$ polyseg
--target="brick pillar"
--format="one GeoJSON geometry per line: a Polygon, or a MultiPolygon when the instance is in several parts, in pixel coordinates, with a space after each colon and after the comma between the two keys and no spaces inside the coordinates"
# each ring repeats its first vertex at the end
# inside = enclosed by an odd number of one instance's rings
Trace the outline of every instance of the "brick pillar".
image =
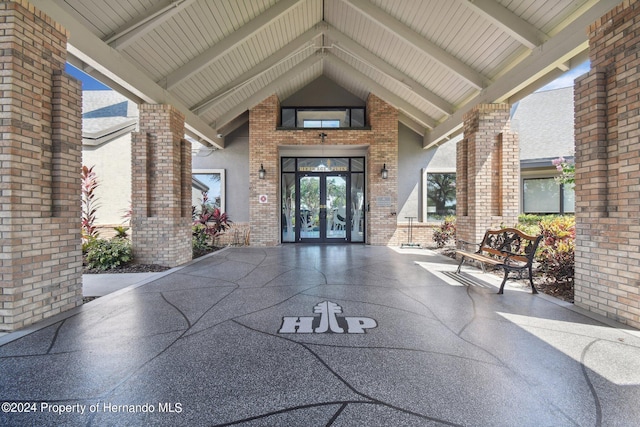
{"type": "Polygon", "coordinates": [[[457,144],[457,174],[456,179],[457,215],[457,237],[464,241],[479,242],[488,228],[496,228],[502,225],[511,226],[517,222],[519,206],[519,149],[517,135],[510,131],[510,106],[506,104],[480,104],[464,116],[464,138],[457,144]]]}
{"type": "Polygon", "coordinates": [[[250,110],[249,172],[250,192],[249,196],[250,234],[251,245],[262,246],[274,246],[280,242],[280,225],[279,196],[280,170],[278,148],[279,138],[275,131],[279,123],[280,105],[277,95],[272,95],[250,110]],[[259,179],[259,170],[262,164],[266,172],[264,179],[259,179]],[[266,202],[258,200],[260,196],[267,196],[266,202]]]}
{"type": "Polygon", "coordinates": [[[190,143],[184,139],[184,116],[171,105],[160,105],[142,104],[140,108],[140,131],[132,133],[132,203],[133,207],[132,228],[132,240],[135,260],[140,263],[157,264],[173,267],[192,260],[191,225],[191,150],[190,143]]]}
{"type": "Polygon", "coordinates": [[[370,207],[370,211],[367,215],[367,243],[374,245],[385,245],[390,244],[397,227],[398,153],[398,115],[397,110],[374,94],[370,94],[367,100],[367,109],[368,123],[371,127],[372,136],[367,163],[367,197],[370,207]],[[382,179],[381,171],[385,164],[388,171],[388,179],[382,179]]]}
{"type": "Polygon", "coordinates": [[[82,304],[80,215],[81,123],[81,88],[79,82],[65,74],[67,31],[25,1],[2,1],[0,5],[0,42],[4,50],[0,58],[2,73],[2,108],[0,160],[0,243],[2,250],[0,257],[0,331],[12,331],[82,304]]]}
{"type": "Polygon", "coordinates": [[[626,1],[589,27],[591,72],[577,79],[575,86],[576,206],[575,305],[640,329],[640,269],[638,262],[640,251],[640,136],[638,131],[640,119],[640,74],[636,71],[640,65],[640,3],[626,1]]]}

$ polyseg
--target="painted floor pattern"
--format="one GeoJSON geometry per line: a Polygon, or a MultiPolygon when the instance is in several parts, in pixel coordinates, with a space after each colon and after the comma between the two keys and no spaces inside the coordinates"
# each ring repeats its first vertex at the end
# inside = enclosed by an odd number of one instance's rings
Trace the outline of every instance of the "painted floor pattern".
{"type": "Polygon", "coordinates": [[[321,246],[286,245],[272,248],[230,248],[146,283],[91,302],[67,317],[13,340],[11,333],[0,340],[0,425],[133,426],[554,426],[635,426],[640,424],[640,341],[638,334],[604,324],[520,288],[511,286],[500,296],[494,286],[471,286],[471,282],[453,280],[449,274],[457,268],[450,260],[427,250],[404,251],[363,245],[321,246]]]}

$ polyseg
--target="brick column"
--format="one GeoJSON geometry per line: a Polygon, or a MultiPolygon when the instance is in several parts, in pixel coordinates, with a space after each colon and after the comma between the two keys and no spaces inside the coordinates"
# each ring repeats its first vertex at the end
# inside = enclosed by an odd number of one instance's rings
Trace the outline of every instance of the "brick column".
{"type": "Polygon", "coordinates": [[[140,106],[140,131],[132,133],[132,203],[133,207],[132,228],[132,240],[135,260],[140,263],[158,264],[173,267],[192,260],[191,225],[191,150],[190,143],[184,139],[184,116],[172,106],[144,104],[140,106]]]}
{"type": "Polygon", "coordinates": [[[640,329],[640,268],[637,263],[640,256],[640,136],[638,131],[640,119],[640,74],[636,71],[640,65],[640,3],[625,1],[589,27],[591,71],[575,81],[576,205],[575,305],[640,329]]]}
{"type": "Polygon", "coordinates": [[[0,157],[0,243],[2,250],[0,257],[0,331],[12,331],[82,304],[80,215],[81,123],[81,88],[79,82],[65,74],[67,31],[25,1],[2,1],[0,5],[0,43],[5,51],[0,58],[2,73],[2,109],[0,157]]]}
{"type": "Polygon", "coordinates": [[[519,149],[517,135],[510,131],[510,106],[506,104],[479,104],[464,116],[464,137],[457,145],[456,187],[457,207],[457,237],[464,241],[479,242],[488,228],[496,228],[501,225],[510,226],[517,222],[519,205],[519,149]]]}
{"type": "Polygon", "coordinates": [[[385,245],[390,244],[397,227],[398,155],[398,115],[397,110],[373,94],[370,94],[367,100],[367,109],[368,123],[371,127],[372,137],[367,164],[367,197],[370,207],[370,211],[367,216],[367,243],[374,245],[385,245]],[[388,171],[388,179],[382,179],[380,172],[385,164],[388,171]]]}

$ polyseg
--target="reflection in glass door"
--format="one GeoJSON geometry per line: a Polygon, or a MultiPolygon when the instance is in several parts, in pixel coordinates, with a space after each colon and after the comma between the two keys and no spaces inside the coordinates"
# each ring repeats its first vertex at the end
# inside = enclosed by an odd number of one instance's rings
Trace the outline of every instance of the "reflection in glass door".
{"type": "Polygon", "coordinates": [[[365,178],[364,173],[351,173],[351,190],[350,207],[351,231],[350,236],[352,242],[364,242],[364,234],[365,202],[364,204],[365,190],[364,184],[365,178]]]}
{"type": "Polygon", "coordinates": [[[345,240],[347,236],[347,212],[346,208],[347,204],[347,181],[346,176],[325,176],[325,202],[326,210],[325,221],[326,239],[340,239],[345,240]]]}
{"type": "Polygon", "coordinates": [[[320,214],[321,204],[320,199],[321,193],[319,176],[304,176],[299,179],[300,196],[299,205],[299,233],[300,239],[318,239],[321,237],[320,232],[320,214]]]}

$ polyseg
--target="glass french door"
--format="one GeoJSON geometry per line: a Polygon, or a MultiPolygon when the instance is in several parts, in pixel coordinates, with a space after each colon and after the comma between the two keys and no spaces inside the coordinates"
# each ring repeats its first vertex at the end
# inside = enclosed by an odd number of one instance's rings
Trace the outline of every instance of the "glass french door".
{"type": "Polygon", "coordinates": [[[347,209],[350,195],[348,191],[348,175],[308,174],[299,176],[298,182],[297,203],[298,211],[296,216],[298,220],[296,229],[297,241],[304,242],[315,242],[348,241],[350,214],[347,209]]]}
{"type": "Polygon", "coordinates": [[[365,189],[364,158],[283,158],[281,179],[282,235],[282,242],[334,243],[345,242],[365,242],[365,205],[364,201],[365,189]]]}

